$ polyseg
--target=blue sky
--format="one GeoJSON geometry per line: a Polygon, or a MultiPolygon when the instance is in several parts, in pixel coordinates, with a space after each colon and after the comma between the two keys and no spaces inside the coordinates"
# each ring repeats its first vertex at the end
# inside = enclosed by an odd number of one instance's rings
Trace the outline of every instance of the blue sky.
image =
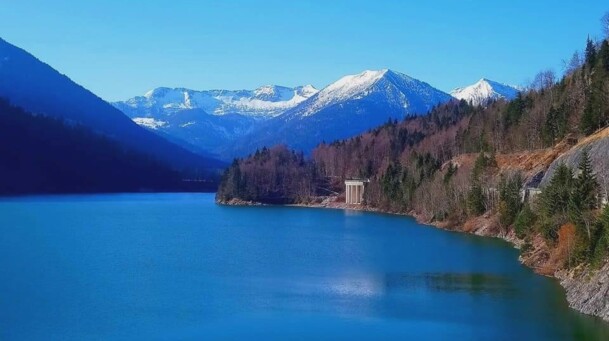
{"type": "Polygon", "coordinates": [[[150,0],[144,1],[109,0],[101,1],[70,1],[9,0],[0,2],[0,37],[25,49],[108,101],[126,99],[158,86],[179,86],[197,89],[233,89],[254,88],[264,84],[297,85],[310,83],[320,88],[345,75],[368,69],[391,68],[427,82],[444,91],[474,82],[483,77],[511,84],[522,84],[546,67],[561,73],[562,61],[584,46],[586,36],[600,37],[599,19],[609,6],[602,1],[453,1],[345,0],[323,1],[165,1],[150,0]]]}

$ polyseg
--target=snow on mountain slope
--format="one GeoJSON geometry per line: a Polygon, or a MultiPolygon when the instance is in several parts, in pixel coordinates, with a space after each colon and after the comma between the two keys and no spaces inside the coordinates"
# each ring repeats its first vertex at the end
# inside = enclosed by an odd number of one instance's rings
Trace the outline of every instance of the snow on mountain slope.
{"type": "Polygon", "coordinates": [[[493,81],[483,78],[474,84],[469,86],[453,89],[450,94],[457,99],[463,99],[469,102],[473,105],[484,105],[493,100],[502,99],[510,100],[516,97],[519,91],[517,88],[493,81]]]}
{"type": "Polygon", "coordinates": [[[158,119],[162,116],[172,115],[182,110],[200,109],[210,114],[216,115],[237,114],[261,118],[267,118],[276,116],[297,105],[317,92],[315,88],[309,85],[293,88],[271,85],[267,85],[254,90],[220,90],[198,91],[182,88],[169,88],[163,87],[154,89],[148,92],[143,96],[138,96],[122,102],[117,102],[113,104],[132,118],[143,117],[150,117],[158,119]]]}
{"type": "Polygon", "coordinates": [[[122,111],[140,126],[150,129],[165,137],[169,136],[176,142],[194,151],[202,150],[216,152],[252,130],[263,121],[279,115],[304,101],[318,92],[313,86],[309,85],[292,88],[272,85],[268,85],[252,90],[220,90],[198,91],[182,88],[169,88],[163,87],[154,89],[141,96],[135,97],[125,101],[112,104],[122,111]]]}
{"type": "Polygon", "coordinates": [[[400,117],[413,114],[423,114],[430,110],[434,105],[450,100],[451,96],[423,82],[410,77],[404,74],[387,69],[375,71],[367,70],[359,74],[346,76],[331,84],[296,107],[288,111],[277,119],[284,119],[292,117],[305,117],[315,115],[329,108],[339,104],[343,106],[349,102],[358,102],[370,104],[374,102],[381,103],[392,109],[386,113],[376,113],[381,116],[386,115],[393,117],[400,117]]]}
{"type": "Polygon", "coordinates": [[[235,144],[233,152],[237,155],[244,155],[257,148],[279,144],[285,144],[293,148],[309,151],[322,141],[330,141],[350,137],[382,124],[389,119],[401,119],[408,115],[426,114],[433,106],[452,100],[451,96],[421,81],[391,70],[384,69],[376,71],[365,71],[359,74],[346,76],[331,84],[295,107],[278,116],[263,123],[256,129],[235,144]]]}
{"type": "Polygon", "coordinates": [[[389,119],[401,119],[409,115],[425,114],[435,105],[449,101],[454,98],[422,81],[394,71],[383,69],[343,77],[319,91],[311,86],[291,88],[276,86],[264,86],[254,90],[229,91],[224,90],[197,91],[181,88],[157,88],[145,94],[114,105],[139,124],[164,136],[170,136],[189,145],[219,154],[228,159],[236,155],[244,155],[260,147],[282,143],[294,148],[308,151],[321,142],[350,137],[385,123],[389,119]]]}
{"type": "Polygon", "coordinates": [[[314,113],[317,110],[325,106],[331,105],[352,97],[360,98],[366,95],[371,86],[381,78],[388,70],[373,71],[367,70],[359,74],[345,76],[320,91],[316,99],[312,104],[308,106],[303,114],[304,117],[314,113]]]}

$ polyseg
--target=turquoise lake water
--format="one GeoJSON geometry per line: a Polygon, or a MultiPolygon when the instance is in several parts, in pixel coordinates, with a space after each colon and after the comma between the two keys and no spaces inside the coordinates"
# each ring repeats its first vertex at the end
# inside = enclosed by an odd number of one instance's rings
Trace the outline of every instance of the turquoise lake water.
{"type": "Polygon", "coordinates": [[[562,288],[553,280],[539,276],[517,262],[518,251],[503,241],[449,232],[421,225],[406,217],[348,211],[284,207],[227,207],[214,205],[212,194],[126,194],[116,195],[49,196],[0,199],[0,340],[103,340],[300,339],[531,340],[609,340],[608,324],[568,309],[562,288]]]}

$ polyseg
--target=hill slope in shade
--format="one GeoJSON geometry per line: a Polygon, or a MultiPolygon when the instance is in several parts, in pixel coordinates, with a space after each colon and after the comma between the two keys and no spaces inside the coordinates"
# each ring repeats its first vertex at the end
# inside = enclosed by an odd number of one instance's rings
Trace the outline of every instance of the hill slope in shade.
{"type": "Polygon", "coordinates": [[[173,170],[169,166],[143,154],[127,150],[118,143],[95,133],[81,126],[67,125],[57,119],[40,115],[35,116],[9,104],[6,100],[0,99],[0,194],[64,193],[111,192],[165,191],[186,190],[179,173],[173,170]]]}
{"type": "Polygon", "coordinates": [[[161,161],[166,162],[179,169],[211,169],[222,167],[223,163],[211,158],[205,158],[188,151],[139,126],[121,112],[89,91],[58,72],[48,65],[42,62],[27,52],[0,39],[0,96],[8,100],[13,104],[33,113],[46,115],[86,126],[119,142],[128,147],[151,156],[161,161]]]}

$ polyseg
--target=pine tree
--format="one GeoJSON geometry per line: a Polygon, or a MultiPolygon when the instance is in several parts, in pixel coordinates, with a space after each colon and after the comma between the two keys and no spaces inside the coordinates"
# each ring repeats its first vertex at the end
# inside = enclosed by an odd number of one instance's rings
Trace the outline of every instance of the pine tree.
{"type": "Polygon", "coordinates": [[[560,139],[564,137],[567,129],[567,119],[564,107],[554,108],[556,107],[552,106],[547,116],[543,131],[546,141],[549,145],[553,145],[556,139],[560,139]]]}
{"type": "Polygon", "coordinates": [[[575,190],[581,202],[581,208],[585,210],[593,209],[598,206],[598,195],[599,185],[592,168],[592,163],[590,157],[589,152],[586,148],[582,153],[582,155],[578,167],[580,173],[575,183],[575,190]]]}
{"type": "Polygon", "coordinates": [[[605,256],[609,251],[609,205],[603,209],[602,213],[599,218],[598,221],[593,242],[591,246],[593,250],[593,261],[599,262],[603,260],[605,256]]]}
{"type": "Polygon", "coordinates": [[[509,177],[502,176],[499,186],[500,202],[500,221],[504,227],[512,224],[522,206],[520,192],[522,185],[522,176],[518,173],[509,177]]]}
{"type": "Polygon", "coordinates": [[[592,67],[595,65],[596,61],[596,47],[593,41],[589,38],[588,37],[585,52],[585,61],[588,66],[592,67]]]}
{"type": "MultiPolygon", "coordinates": [[[[578,168],[579,175],[574,182],[574,188],[569,199],[568,210],[570,219],[580,230],[585,232],[586,240],[590,243],[589,246],[592,246],[593,232],[593,216],[590,211],[597,207],[597,195],[599,186],[592,169],[592,164],[587,150],[583,150],[578,168]]],[[[592,249],[587,249],[588,252],[593,251],[592,249]]]]}
{"type": "Polygon", "coordinates": [[[605,71],[609,72],[609,41],[605,40],[604,40],[601,45],[600,49],[599,50],[598,57],[600,60],[605,71]]]}
{"type": "Polygon", "coordinates": [[[567,211],[573,187],[573,173],[571,169],[563,163],[561,163],[556,170],[548,186],[543,190],[542,197],[543,208],[546,214],[550,217],[557,213],[567,213],[567,211]]]}
{"type": "Polygon", "coordinates": [[[468,191],[467,201],[468,207],[470,214],[474,216],[478,216],[485,212],[486,208],[485,207],[485,200],[483,190],[479,180],[474,179],[471,186],[469,193],[468,191]]]}
{"type": "Polygon", "coordinates": [[[536,217],[528,203],[527,202],[517,216],[514,223],[515,231],[518,237],[523,238],[529,230],[533,227],[536,217]]]}
{"type": "Polygon", "coordinates": [[[589,100],[585,108],[580,121],[579,127],[581,132],[587,135],[592,134],[597,128],[598,117],[597,112],[593,109],[591,104],[592,100],[589,100]]]}

